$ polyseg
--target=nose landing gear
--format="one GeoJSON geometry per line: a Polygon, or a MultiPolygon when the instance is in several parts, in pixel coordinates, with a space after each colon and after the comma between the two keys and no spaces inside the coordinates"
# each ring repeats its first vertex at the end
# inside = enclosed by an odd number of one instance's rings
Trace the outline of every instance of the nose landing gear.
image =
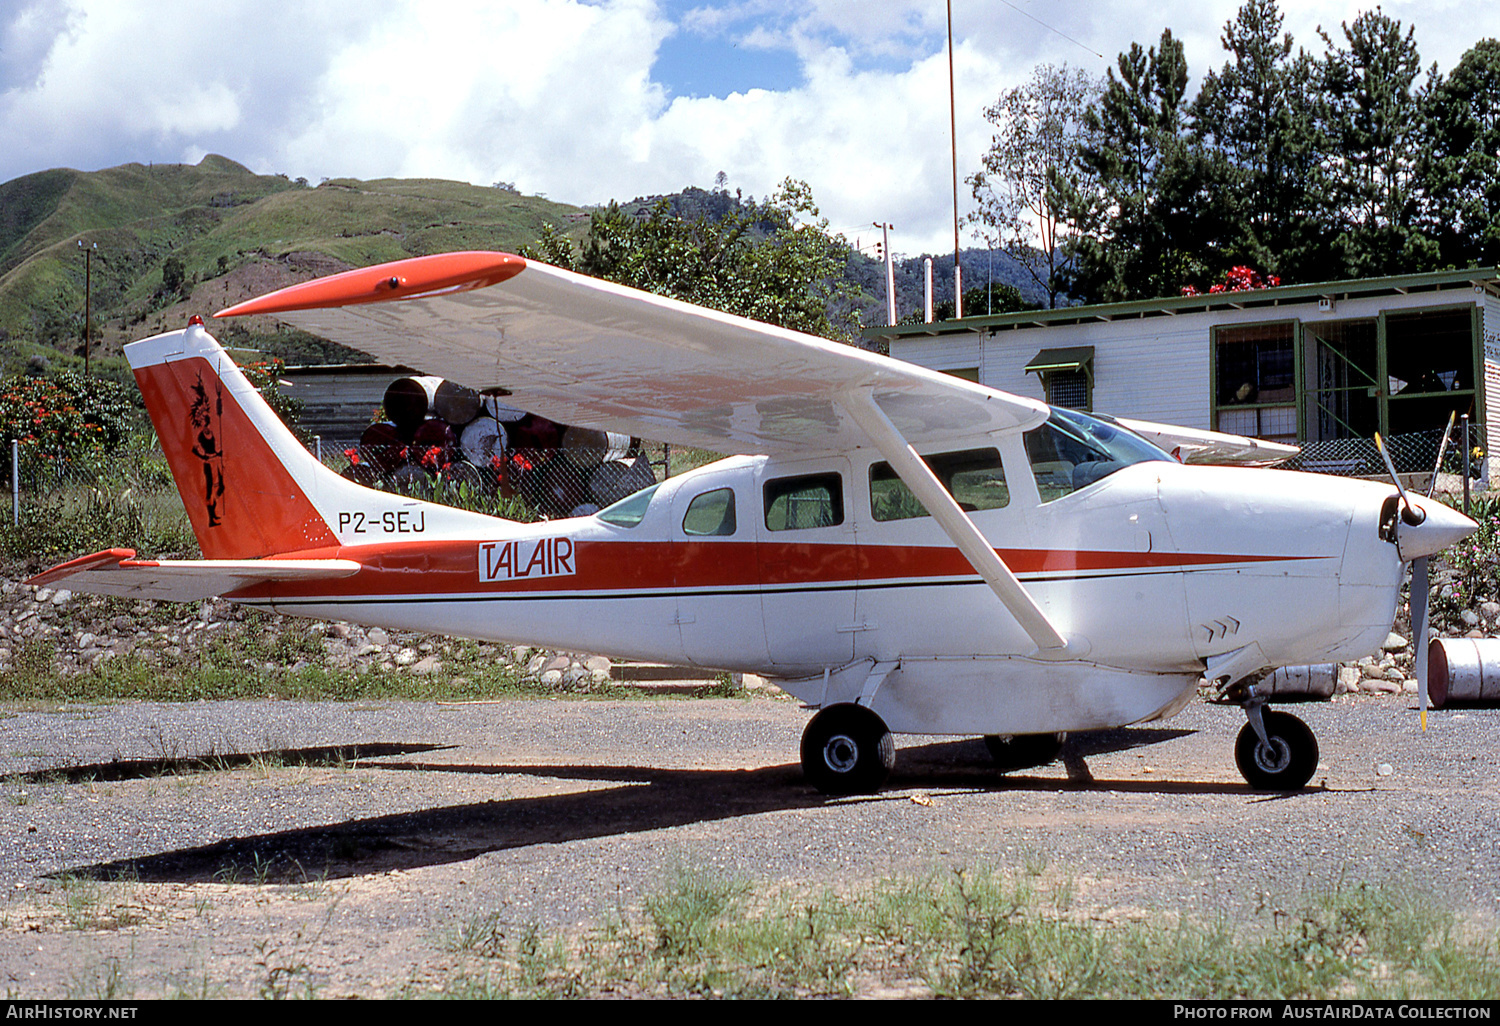
{"type": "Polygon", "coordinates": [[[1319,748],[1311,729],[1298,717],[1284,712],[1264,710],[1265,698],[1254,694],[1253,688],[1246,688],[1249,694],[1243,705],[1249,722],[1241,730],[1235,743],[1235,757],[1238,768],[1251,787],[1264,790],[1290,791],[1302,788],[1310,781],[1317,767],[1319,748]]]}

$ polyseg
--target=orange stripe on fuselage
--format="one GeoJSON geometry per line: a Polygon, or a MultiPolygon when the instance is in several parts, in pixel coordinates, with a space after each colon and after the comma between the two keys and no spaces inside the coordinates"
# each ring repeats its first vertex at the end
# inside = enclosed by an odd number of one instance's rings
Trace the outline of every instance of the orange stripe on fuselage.
{"type": "MultiPolygon", "coordinates": [[[[480,580],[478,540],[448,540],[343,547],[297,553],[298,558],[337,558],[357,561],[364,567],[355,575],[339,580],[265,583],[233,594],[235,598],[293,601],[298,597],[331,597],[560,593],[851,584],[864,581],[974,576],[974,569],[957,549],[935,547],[822,545],[770,542],[574,541],[575,574],[486,582],[480,580]]],[[[1076,571],[1139,571],[1318,558],[1314,556],[1050,550],[998,550],[998,554],[1019,575],[1076,571]]]]}

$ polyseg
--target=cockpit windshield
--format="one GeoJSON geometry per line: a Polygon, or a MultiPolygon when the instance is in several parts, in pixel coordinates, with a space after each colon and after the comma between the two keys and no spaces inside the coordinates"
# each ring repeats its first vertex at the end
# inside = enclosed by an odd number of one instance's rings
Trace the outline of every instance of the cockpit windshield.
{"type": "Polygon", "coordinates": [[[643,518],[654,494],[660,484],[656,484],[641,490],[613,504],[596,514],[598,519],[618,527],[632,528],[638,525],[643,518]]]}
{"type": "Polygon", "coordinates": [[[1170,456],[1140,436],[1122,427],[1073,410],[1053,407],[1048,421],[1023,436],[1042,502],[1051,502],[1100,480],[1128,465],[1154,460],[1171,461],[1170,456]]]}

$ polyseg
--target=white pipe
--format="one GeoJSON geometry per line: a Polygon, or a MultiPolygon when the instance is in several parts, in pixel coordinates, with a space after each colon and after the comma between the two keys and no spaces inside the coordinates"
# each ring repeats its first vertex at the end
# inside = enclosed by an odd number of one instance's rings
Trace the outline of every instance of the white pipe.
{"type": "Polygon", "coordinates": [[[925,285],[924,323],[931,323],[933,319],[933,260],[929,257],[924,260],[925,285]]]}

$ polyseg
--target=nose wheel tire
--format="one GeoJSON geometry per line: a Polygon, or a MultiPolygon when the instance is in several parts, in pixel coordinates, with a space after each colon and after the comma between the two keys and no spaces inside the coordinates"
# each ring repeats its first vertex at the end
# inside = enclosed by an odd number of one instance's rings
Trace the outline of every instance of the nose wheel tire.
{"type": "Polygon", "coordinates": [[[998,769],[1006,771],[1037,767],[1052,763],[1058,756],[1067,734],[1059,733],[1027,734],[1009,736],[997,735],[985,735],[984,741],[989,752],[998,769]]]}
{"type": "Polygon", "coordinates": [[[832,795],[874,793],[885,783],[895,765],[894,737],[879,716],[867,708],[852,704],[837,704],[820,711],[808,724],[802,737],[801,757],[805,778],[820,792],[832,795]]]}
{"type": "Polygon", "coordinates": [[[1310,728],[1296,716],[1284,712],[1266,711],[1262,714],[1270,745],[1263,744],[1253,727],[1247,723],[1239,733],[1235,747],[1236,764],[1251,787],[1263,790],[1291,791],[1304,787],[1311,779],[1316,769],[1319,754],[1317,742],[1310,728]]]}

